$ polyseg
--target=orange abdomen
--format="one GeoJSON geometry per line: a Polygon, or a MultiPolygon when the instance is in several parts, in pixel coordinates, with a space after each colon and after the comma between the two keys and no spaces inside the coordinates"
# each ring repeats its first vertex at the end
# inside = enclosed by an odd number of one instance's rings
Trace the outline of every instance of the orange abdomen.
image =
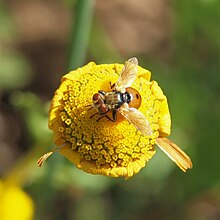
{"type": "Polygon", "coordinates": [[[142,101],[140,93],[135,89],[130,87],[128,87],[127,89],[126,87],[126,92],[128,92],[129,93],[131,97],[131,101],[128,103],[130,108],[133,108],[131,107],[138,109],[141,105],[141,101],[142,101]]]}

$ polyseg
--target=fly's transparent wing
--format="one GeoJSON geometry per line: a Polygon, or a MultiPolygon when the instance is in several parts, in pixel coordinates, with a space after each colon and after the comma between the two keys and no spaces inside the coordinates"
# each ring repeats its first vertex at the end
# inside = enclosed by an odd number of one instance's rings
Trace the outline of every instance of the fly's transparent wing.
{"type": "Polygon", "coordinates": [[[150,127],[150,125],[148,121],[144,115],[144,114],[139,111],[135,108],[129,108],[128,104],[126,103],[119,108],[119,112],[132,124],[136,127],[136,129],[140,131],[143,134],[147,136],[151,136],[152,135],[152,131],[150,127]]]}
{"type": "Polygon", "coordinates": [[[130,87],[134,81],[137,75],[138,70],[137,65],[138,67],[138,62],[137,58],[133,57],[134,58],[131,58],[127,61],[126,61],[120,76],[115,84],[115,88],[114,89],[118,91],[124,92],[125,88],[130,87]]]}
{"type": "Polygon", "coordinates": [[[192,162],[188,155],[184,152],[174,143],[168,139],[166,138],[157,138],[156,143],[161,150],[173,161],[177,164],[177,165],[182,171],[186,172],[187,169],[191,169],[193,165],[192,166],[192,162]]]}

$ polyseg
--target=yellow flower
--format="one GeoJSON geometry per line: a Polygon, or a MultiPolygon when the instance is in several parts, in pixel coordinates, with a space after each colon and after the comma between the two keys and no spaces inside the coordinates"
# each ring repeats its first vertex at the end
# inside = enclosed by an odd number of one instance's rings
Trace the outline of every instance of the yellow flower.
{"type": "Polygon", "coordinates": [[[3,220],[29,220],[33,219],[33,213],[34,207],[33,203],[31,199],[19,186],[8,184],[2,181],[0,181],[0,219],[3,220]]]}
{"type": "Polygon", "coordinates": [[[117,80],[122,71],[124,65],[120,64],[110,64],[96,65],[93,61],[85,66],[70,72],[63,77],[61,85],[57,90],[53,98],[50,109],[49,122],[49,128],[54,132],[54,140],[58,148],[46,154],[37,162],[40,167],[49,155],[50,156],[54,151],[58,151],[72,162],[80,169],[93,174],[98,174],[115,177],[123,176],[128,178],[139,172],[151,158],[155,153],[154,144],[156,143],[160,146],[167,142],[164,138],[170,134],[171,120],[166,97],[163,93],[157,82],[153,81],[150,82],[151,73],[147,70],[137,65],[137,76],[132,85],[132,88],[136,89],[140,94],[142,98],[141,106],[138,110],[146,117],[152,131],[151,135],[144,135],[138,130],[121,115],[117,113],[117,119],[115,123],[105,117],[99,120],[100,115],[96,108],[89,108],[93,105],[92,96],[100,90],[107,91],[111,91],[111,87],[117,80]]]}

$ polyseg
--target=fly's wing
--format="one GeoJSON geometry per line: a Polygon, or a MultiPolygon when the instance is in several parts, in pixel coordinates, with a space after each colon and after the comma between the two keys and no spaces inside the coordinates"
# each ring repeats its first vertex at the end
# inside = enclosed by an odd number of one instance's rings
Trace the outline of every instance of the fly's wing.
{"type": "Polygon", "coordinates": [[[161,150],[173,161],[177,164],[177,165],[182,171],[186,172],[186,170],[192,168],[192,162],[188,155],[184,152],[174,143],[168,139],[164,138],[157,138],[156,143],[161,150]]]}
{"type": "Polygon", "coordinates": [[[115,84],[115,88],[114,89],[118,91],[124,92],[125,88],[130,87],[134,81],[137,75],[138,70],[137,65],[138,67],[138,62],[137,58],[133,57],[134,58],[131,58],[127,61],[126,61],[120,76],[115,84]]]}
{"type": "Polygon", "coordinates": [[[145,114],[143,114],[135,108],[129,108],[128,104],[126,103],[119,108],[119,112],[132,124],[136,127],[136,129],[140,131],[143,134],[147,136],[151,136],[152,135],[152,131],[150,127],[150,125],[148,121],[144,115],[145,114]]]}

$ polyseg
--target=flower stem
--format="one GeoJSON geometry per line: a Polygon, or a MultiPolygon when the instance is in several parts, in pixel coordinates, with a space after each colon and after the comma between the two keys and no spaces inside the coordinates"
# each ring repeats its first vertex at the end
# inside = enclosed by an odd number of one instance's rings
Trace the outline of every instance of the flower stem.
{"type": "Polygon", "coordinates": [[[88,45],[90,34],[93,19],[93,15],[95,2],[94,0],[78,0],[77,3],[76,8],[76,12],[75,21],[73,24],[70,43],[70,52],[68,70],[76,69],[77,67],[81,66],[85,63],[87,48],[88,50],[88,45]]]}

